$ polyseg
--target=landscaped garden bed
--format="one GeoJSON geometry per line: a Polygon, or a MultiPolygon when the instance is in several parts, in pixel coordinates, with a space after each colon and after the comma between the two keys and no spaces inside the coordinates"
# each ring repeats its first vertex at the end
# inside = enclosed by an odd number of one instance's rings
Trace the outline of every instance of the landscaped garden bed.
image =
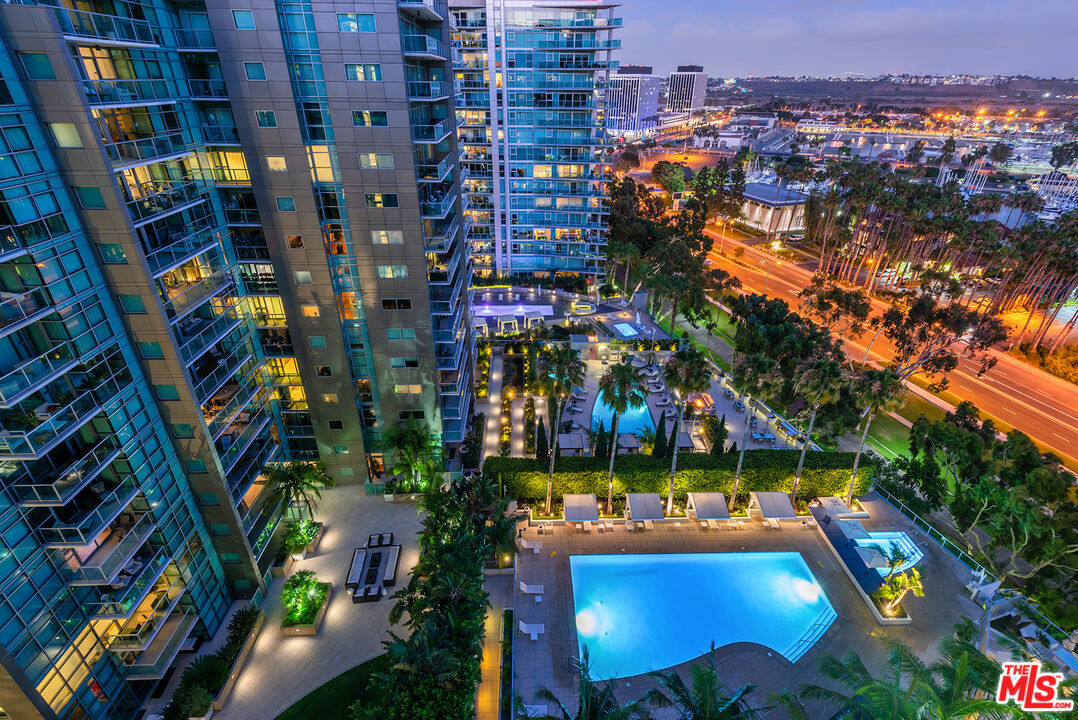
{"type": "Polygon", "coordinates": [[[315,635],[323,621],[332,590],[332,584],[328,582],[320,582],[312,571],[299,571],[286,581],[280,597],[287,613],[281,623],[282,635],[289,636],[315,635]]]}

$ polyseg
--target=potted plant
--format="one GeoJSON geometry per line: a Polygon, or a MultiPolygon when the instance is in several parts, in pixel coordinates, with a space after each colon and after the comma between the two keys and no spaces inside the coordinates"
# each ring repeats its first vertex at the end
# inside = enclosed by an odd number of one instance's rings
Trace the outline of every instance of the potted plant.
{"type": "Polygon", "coordinates": [[[282,634],[286,636],[299,635],[315,635],[323,621],[332,588],[331,583],[320,581],[313,571],[299,571],[286,581],[281,593],[281,600],[287,612],[281,624],[282,634]]]}

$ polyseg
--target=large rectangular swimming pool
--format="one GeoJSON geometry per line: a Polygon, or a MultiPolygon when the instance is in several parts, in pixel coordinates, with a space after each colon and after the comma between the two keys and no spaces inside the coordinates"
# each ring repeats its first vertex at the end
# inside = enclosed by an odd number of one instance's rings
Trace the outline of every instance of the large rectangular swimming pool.
{"type": "Polygon", "coordinates": [[[765,552],[761,553],[725,553],[573,555],[570,562],[579,653],[588,648],[593,678],[627,677],[666,668],[694,659],[707,652],[712,641],[718,647],[739,642],[759,643],[795,663],[826,631],[838,615],[799,552],[765,552]]]}

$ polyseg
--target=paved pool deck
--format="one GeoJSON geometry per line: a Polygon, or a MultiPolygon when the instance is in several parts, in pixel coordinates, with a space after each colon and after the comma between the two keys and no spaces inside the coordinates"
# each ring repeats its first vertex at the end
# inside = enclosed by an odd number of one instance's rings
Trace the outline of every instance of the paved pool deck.
{"type": "MultiPolygon", "coordinates": [[[[871,493],[862,499],[871,517],[862,521],[868,530],[903,530],[926,552],[920,566],[927,596],[903,601],[914,622],[910,626],[880,627],[876,622],[819,529],[786,522],[782,530],[763,529],[758,517],[742,530],[700,530],[699,523],[683,520],[679,528],[671,521],[656,524],[656,530],[627,532],[623,523],[616,523],[614,533],[579,533],[557,524],[552,535],[539,535],[535,526],[525,530],[526,539],[543,543],[540,553],[522,552],[518,556],[516,581],[545,585],[542,603],[517,593],[515,621],[545,625],[545,632],[534,642],[517,630],[514,643],[515,669],[514,690],[528,705],[534,704],[538,688],[547,687],[568,706],[575,707],[576,678],[573,661],[579,654],[575,628],[569,556],[578,554],[747,552],[800,551],[839,616],[817,643],[794,664],[760,645],[741,643],[716,648],[716,666],[727,686],[756,685],[749,699],[758,706],[768,705],[770,693],[821,681],[815,669],[821,655],[856,652],[870,669],[882,668],[886,659],[885,637],[899,639],[928,661],[935,657],[937,642],[965,615],[977,620],[981,609],[970,600],[964,588],[970,577],[968,570],[888,504],[871,493]]],[[[617,679],[617,697],[624,702],[640,699],[655,683],[646,676],[617,679]]],[[[672,618],[669,633],[692,632],[672,618]]],[[[824,716],[825,707],[807,703],[811,716],[824,716]]],[[[787,718],[785,710],[772,710],[766,717],[787,718]]],[[[676,667],[686,678],[689,662],[676,667]]],[[[672,593],[691,589],[671,588],[672,593]]]]}

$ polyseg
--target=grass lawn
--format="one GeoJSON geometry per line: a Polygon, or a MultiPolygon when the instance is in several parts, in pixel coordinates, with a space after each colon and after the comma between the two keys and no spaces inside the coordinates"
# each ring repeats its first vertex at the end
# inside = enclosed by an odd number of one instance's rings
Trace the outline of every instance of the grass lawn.
{"type": "MultiPolygon", "coordinates": [[[[671,328],[668,317],[663,319],[656,321],[657,325],[666,332],[675,338],[683,338],[687,339],[703,354],[709,357],[721,368],[728,373],[731,369],[730,364],[725,360],[714,350],[709,351],[704,344],[700,342],[687,331],[679,325],[675,333],[671,328]]],[[[715,343],[724,341],[721,334],[715,336],[715,343]]]]}
{"type": "Polygon", "coordinates": [[[866,444],[872,444],[881,455],[888,459],[893,459],[897,456],[907,456],[909,452],[909,429],[897,420],[888,415],[880,413],[876,415],[870,428],[866,444]]]}
{"type": "Polygon", "coordinates": [[[354,701],[363,699],[370,677],[373,673],[386,671],[388,667],[388,655],[380,655],[346,671],[331,679],[302,698],[277,716],[276,720],[307,720],[314,717],[320,720],[349,720],[348,708],[354,701]]]}

